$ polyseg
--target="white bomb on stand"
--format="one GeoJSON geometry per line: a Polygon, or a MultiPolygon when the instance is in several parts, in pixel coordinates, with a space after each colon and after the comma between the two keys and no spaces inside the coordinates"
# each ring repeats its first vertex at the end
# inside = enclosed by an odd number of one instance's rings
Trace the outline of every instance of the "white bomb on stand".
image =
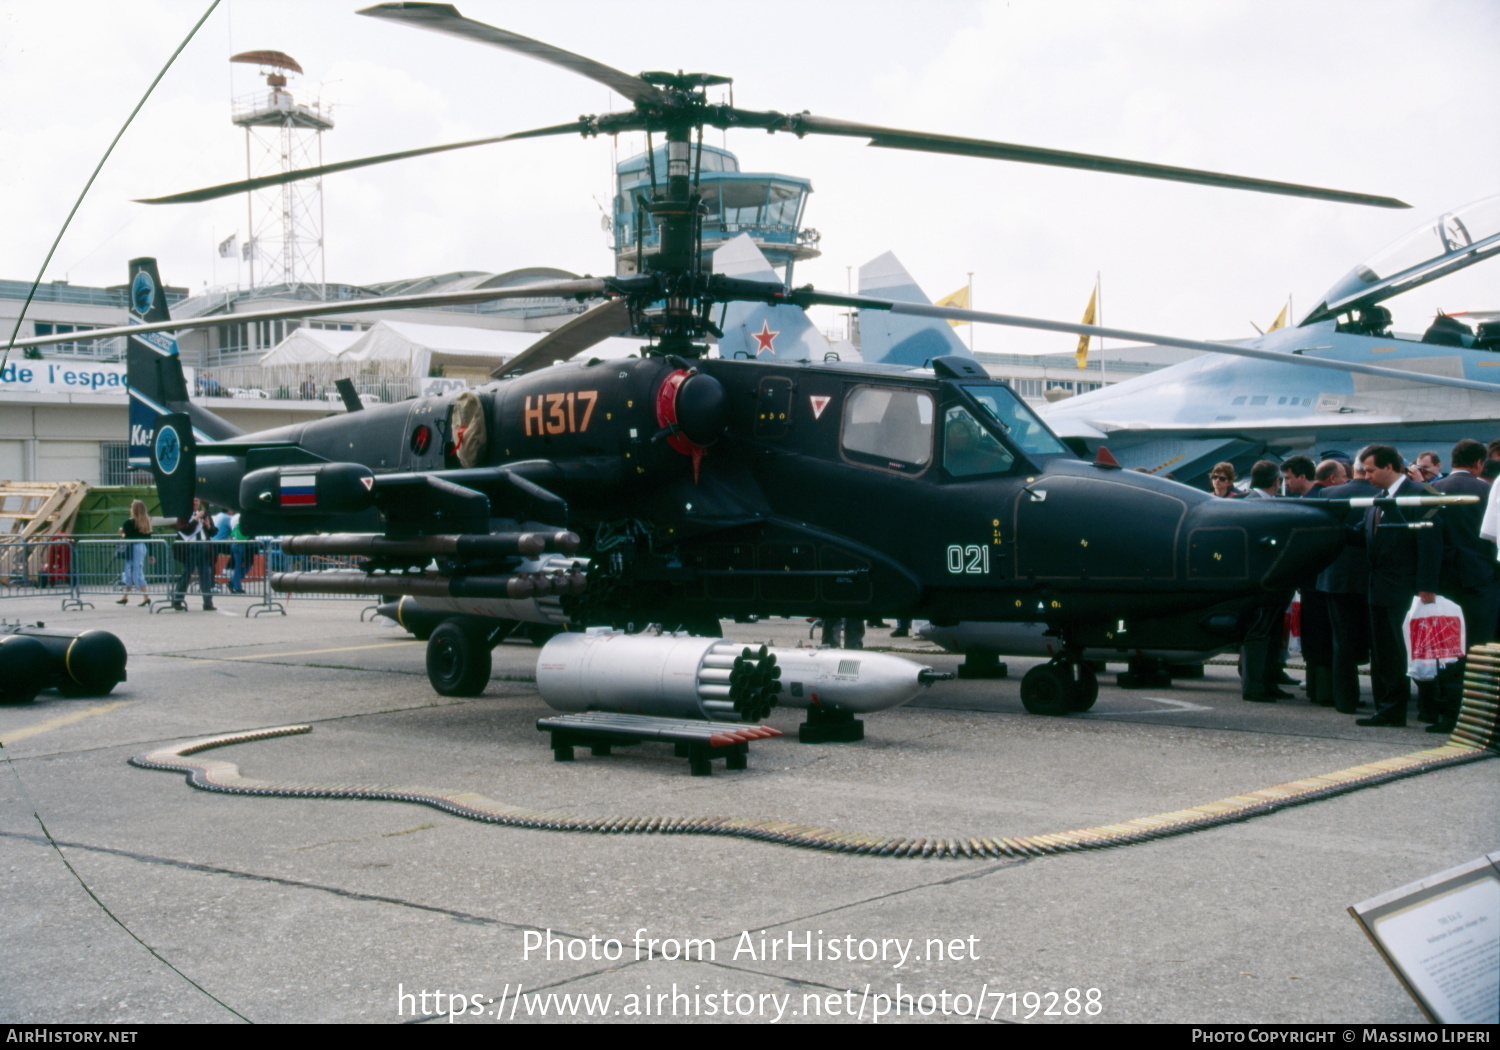
{"type": "Polygon", "coordinates": [[[679,718],[760,721],[776,703],[831,712],[868,713],[893,707],[912,699],[926,686],[950,676],[894,655],[852,650],[748,647],[729,640],[672,635],[632,635],[601,629],[555,636],[542,648],[537,667],[537,685],[545,702],[558,711],[609,711],[679,718]]]}

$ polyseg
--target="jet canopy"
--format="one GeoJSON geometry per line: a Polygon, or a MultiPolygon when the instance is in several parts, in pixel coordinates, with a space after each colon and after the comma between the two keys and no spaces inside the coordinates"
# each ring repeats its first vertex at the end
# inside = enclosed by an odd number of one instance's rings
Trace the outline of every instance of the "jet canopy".
{"type": "Polygon", "coordinates": [[[1500,194],[1444,214],[1399,239],[1365,263],[1355,267],[1327,292],[1315,309],[1300,323],[1306,325],[1370,306],[1500,253],[1500,194]]]}

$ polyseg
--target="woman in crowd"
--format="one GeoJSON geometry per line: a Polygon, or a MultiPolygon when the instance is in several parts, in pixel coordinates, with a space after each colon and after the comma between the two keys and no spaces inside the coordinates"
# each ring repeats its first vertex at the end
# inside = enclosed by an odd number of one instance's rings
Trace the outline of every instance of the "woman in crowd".
{"type": "Polygon", "coordinates": [[[1236,472],[1232,464],[1228,462],[1221,462],[1214,466],[1210,473],[1210,478],[1213,495],[1222,498],[1239,498],[1243,495],[1234,489],[1234,483],[1237,477],[1236,472]]]}
{"type": "Polygon", "coordinates": [[[152,531],[151,521],[144,502],[137,499],[132,502],[128,516],[119,532],[124,553],[121,581],[124,594],[117,604],[129,604],[131,591],[138,591],[142,595],[141,606],[149,606],[151,601],[147,594],[147,587],[144,572],[147,545],[144,541],[150,538],[152,531]]]}

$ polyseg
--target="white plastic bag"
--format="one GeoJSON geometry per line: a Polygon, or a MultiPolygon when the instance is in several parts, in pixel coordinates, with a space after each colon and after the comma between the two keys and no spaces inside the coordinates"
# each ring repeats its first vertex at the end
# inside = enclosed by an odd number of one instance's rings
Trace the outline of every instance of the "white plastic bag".
{"type": "Polygon", "coordinates": [[[1415,681],[1433,681],[1440,669],[1462,657],[1465,651],[1465,627],[1460,606],[1438,595],[1433,603],[1424,604],[1420,598],[1415,598],[1402,626],[1408,657],[1408,676],[1415,681]]]}

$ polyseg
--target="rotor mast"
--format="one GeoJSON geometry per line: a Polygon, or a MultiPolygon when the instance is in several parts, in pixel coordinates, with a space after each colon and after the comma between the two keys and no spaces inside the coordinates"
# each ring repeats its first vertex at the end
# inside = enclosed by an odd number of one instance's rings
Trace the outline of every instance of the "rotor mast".
{"type": "MultiPolygon", "coordinates": [[[[664,189],[654,185],[652,200],[645,206],[657,229],[659,250],[641,263],[644,270],[656,277],[663,298],[659,352],[689,358],[701,356],[707,348],[701,343],[708,329],[702,294],[705,289],[702,268],[702,227],[705,209],[697,190],[692,135],[705,123],[706,89],[709,85],[730,83],[728,78],[704,74],[643,73],[640,79],[661,89],[667,98],[648,122],[648,130],[654,124],[665,134],[667,167],[664,189]]],[[[648,163],[655,168],[655,154],[648,150],[648,163]]]]}

